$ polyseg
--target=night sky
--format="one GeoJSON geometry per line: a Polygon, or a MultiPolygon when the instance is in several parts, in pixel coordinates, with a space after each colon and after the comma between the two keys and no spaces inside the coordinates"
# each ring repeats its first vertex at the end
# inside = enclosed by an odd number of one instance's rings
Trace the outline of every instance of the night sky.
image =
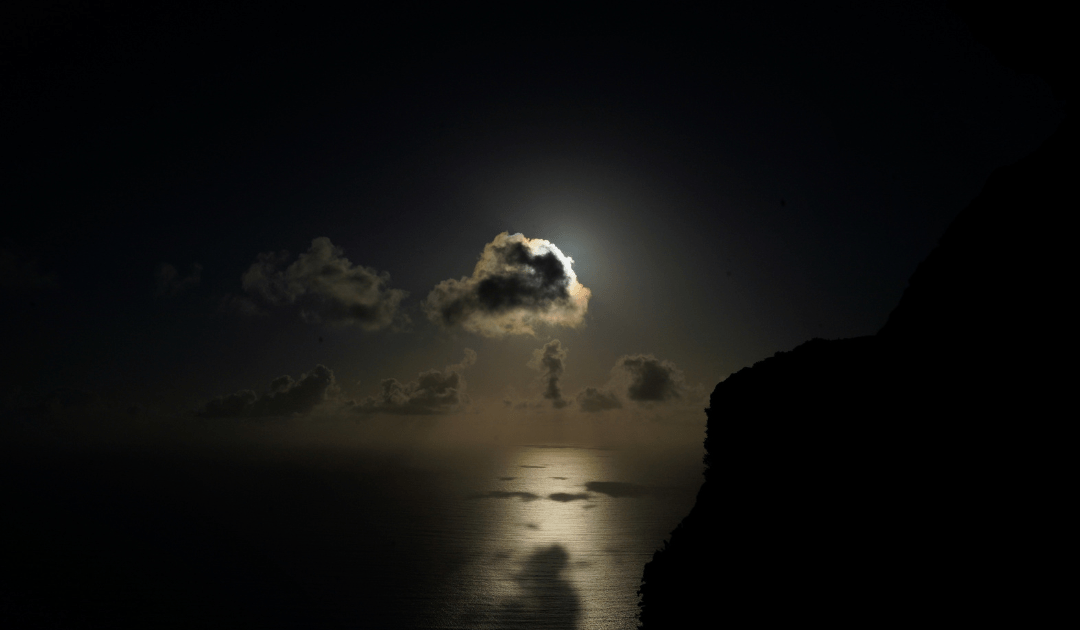
{"type": "Polygon", "coordinates": [[[332,14],[290,6],[154,8],[72,3],[16,9],[3,27],[0,293],[3,297],[2,390],[6,421],[29,426],[65,417],[100,423],[119,416],[146,422],[283,421],[438,422],[450,434],[456,423],[547,419],[571,426],[604,420],[601,442],[643,421],[654,436],[681,422],[701,434],[707,395],[718,381],[746,366],[810,339],[872,335],[884,324],[914,269],[993,170],[1032,151],[1062,121],[1064,105],[1043,81],[1003,68],[955,16],[937,2],[803,7],[763,2],[740,8],[562,10],[546,5],[489,12],[421,8],[332,14]]]}

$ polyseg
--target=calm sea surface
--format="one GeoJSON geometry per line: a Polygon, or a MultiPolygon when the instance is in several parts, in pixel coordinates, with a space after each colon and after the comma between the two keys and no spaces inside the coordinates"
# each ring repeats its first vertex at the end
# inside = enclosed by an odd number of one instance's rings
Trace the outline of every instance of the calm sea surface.
{"type": "Polygon", "coordinates": [[[637,627],[637,594],[643,566],[682,517],[688,512],[701,481],[700,466],[693,462],[641,461],[640,457],[611,450],[528,446],[506,452],[488,475],[471,477],[460,486],[450,519],[426,533],[451,543],[454,537],[469,532],[470,550],[445,585],[433,592],[418,625],[440,628],[564,628],[626,629],[637,627]]]}
{"type": "Polygon", "coordinates": [[[370,457],[351,470],[341,462],[327,462],[322,473],[336,485],[315,494],[335,494],[342,502],[338,509],[318,508],[319,518],[297,521],[287,516],[265,530],[292,540],[279,546],[271,540],[260,541],[259,547],[276,552],[308,591],[324,597],[343,625],[382,627],[459,629],[532,628],[636,629],[638,593],[643,566],[691,507],[702,479],[699,452],[686,451],[661,454],[590,448],[527,445],[485,451],[412,453],[399,459],[370,457]],[[298,529],[283,535],[277,531],[291,523],[298,529]]]}
{"type": "Polygon", "coordinates": [[[45,552],[67,577],[58,585],[50,568],[11,596],[64,612],[68,619],[88,619],[87,628],[120,619],[152,624],[171,617],[183,625],[213,618],[219,627],[404,628],[472,629],[530,628],[635,629],[642,566],[690,509],[702,480],[701,447],[665,450],[533,445],[443,448],[436,446],[397,449],[313,448],[231,448],[169,455],[125,452],[49,460],[29,459],[10,473],[27,481],[18,512],[27,550],[22,571],[38,571],[45,552]]]}

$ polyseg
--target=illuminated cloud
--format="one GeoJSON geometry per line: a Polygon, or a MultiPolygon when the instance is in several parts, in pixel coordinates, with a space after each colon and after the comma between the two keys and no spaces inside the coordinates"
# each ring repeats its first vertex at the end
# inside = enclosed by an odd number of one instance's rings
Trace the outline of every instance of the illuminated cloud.
{"type": "Polygon", "coordinates": [[[389,288],[389,274],[351,263],[340,247],[334,246],[327,237],[313,238],[311,248],[282,270],[290,255],[286,252],[261,254],[242,277],[244,290],[272,304],[302,304],[301,317],[308,323],[355,324],[369,331],[387,327],[405,316],[398,313],[399,304],[408,294],[402,290],[389,288]]]}
{"type": "Polygon", "coordinates": [[[464,330],[490,337],[498,337],[510,334],[535,334],[534,326],[541,325],[576,327],[582,325],[591,293],[589,289],[580,284],[572,267],[573,260],[562,253],[554,244],[542,239],[529,239],[520,234],[509,235],[504,231],[487,244],[470,277],[444,280],[432,290],[423,304],[424,311],[433,322],[447,328],[459,326],[464,330]]]}
{"type": "Polygon", "coordinates": [[[334,374],[332,370],[320,364],[309,373],[303,374],[296,380],[287,375],[276,378],[271,383],[269,392],[259,397],[252,390],[241,390],[235,393],[216,397],[208,402],[196,414],[202,417],[218,418],[233,417],[257,417],[282,416],[308,412],[337,392],[334,374]]]}
{"type": "Polygon", "coordinates": [[[622,403],[616,395],[608,391],[592,387],[587,387],[578,394],[576,398],[579,409],[584,412],[592,413],[605,411],[622,408],[622,403]]]}
{"type": "Polygon", "coordinates": [[[461,363],[448,366],[443,370],[431,370],[420,373],[416,381],[403,383],[392,378],[381,381],[381,390],[377,395],[369,397],[353,406],[354,411],[365,414],[378,413],[386,413],[406,415],[433,415],[450,413],[459,410],[468,403],[468,397],[465,393],[467,386],[463,373],[466,368],[474,364],[476,360],[476,354],[473,350],[466,348],[464,357],[461,363]]]}
{"type": "Polygon", "coordinates": [[[660,402],[680,398],[686,387],[682,372],[670,361],[660,360],[650,355],[622,356],[616,363],[616,369],[624,371],[629,378],[626,394],[630,400],[641,402],[660,402]]]}
{"type": "Polygon", "coordinates": [[[570,404],[562,396],[559,380],[564,370],[564,362],[567,356],[567,350],[561,347],[560,341],[556,339],[549,342],[542,348],[533,351],[533,358],[528,365],[533,368],[541,371],[545,387],[542,395],[544,399],[551,400],[554,408],[562,408],[570,404]]]}

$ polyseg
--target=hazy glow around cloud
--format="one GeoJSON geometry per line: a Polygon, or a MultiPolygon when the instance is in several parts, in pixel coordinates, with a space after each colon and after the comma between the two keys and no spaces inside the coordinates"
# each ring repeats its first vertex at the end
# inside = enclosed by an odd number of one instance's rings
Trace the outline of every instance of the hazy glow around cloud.
{"type": "Polygon", "coordinates": [[[486,245],[470,277],[441,281],[429,294],[423,305],[426,315],[434,322],[447,328],[460,326],[464,330],[490,337],[499,337],[510,334],[535,334],[536,325],[575,327],[582,326],[592,292],[578,282],[572,259],[561,252],[557,246],[547,240],[527,238],[523,235],[503,232],[486,245]]]}

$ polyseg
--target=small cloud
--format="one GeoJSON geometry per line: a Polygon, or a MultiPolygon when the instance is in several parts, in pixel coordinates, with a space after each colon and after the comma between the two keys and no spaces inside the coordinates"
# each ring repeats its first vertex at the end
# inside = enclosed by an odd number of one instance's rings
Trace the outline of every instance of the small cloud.
{"type": "Polygon", "coordinates": [[[622,408],[622,403],[616,395],[608,391],[592,387],[587,387],[577,394],[576,400],[579,409],[584,412],[594,413],[599,412],[622,408]]]}
{"type": "Polygon", "coordinates": [[[460,410],[470,401],[466,394],[467,384],[463,374],[464,370],[475,363],[477,355],[473,350],[466,348],[462,362],[448,366],[443,370],[431,370],[420,373],[417,380],[406,383],[400,382],[392,378],[383,380],[381,384],[382,391],[354,405],[353,410],[359,413],[387,413],[407,415],[424,415],[445,414],[460,410]]]}
{"type": "Polygon", "coordinates": [[[657,359],[651,355],[622,356],[616,363],[616,369],[621,369],[630,377],[626,392],[629,399],[638,402],[660,402],[680,398],[686,387],[682,372],[670,361],[657,359]]]}
{"type": "Polygon", "coordinates": [[[197,415],[210,418],[282,416],[309,412],[321,403],[327,400],[338,391],[333,371],[320,363],[310,373],[302,374],[298,380],[287,375],[276,378],[271,383],[269,392],[260,396],[251,390],[241,390],[234,393],[216,397],[208,402],[198,411],[197,415]]]}
{"type": "Polygon", "coordinates": [[[199,263],[193,264],[191,273],[183,278],[173,264],[163,263],[158,269],[155,275],[156,287],[156,295],[164,297],[172,297],[188,289],[199,285],[201,280],[201,272],[203,268],[199,263]]]}
{"type": "Polygon", "coordinates": [[[529,239],[520,234],[510,235],[504,231],[485,246],[471,276],[440,282],[429,294],[422,307],[430,320],[446,328],[458,327],[488,337],[500,337],[510,334],[534,334],[536,325],[575,327],[583,325],[591,292],[579,283],[572,267],[573,260],[562,253],[554,244],[542,239],[529,239]]]}
{"type": "Polygon", "coordinates": [[[534,350],[532,359],[528,365],[541,372],[544,385],[543,398],[551,401],[554,408],[564,408],[570,403],[563,399],[559,381],[564,369],[564,362],[568,353],[567,349],[562,347],[559,340],[555,339],[545,344],[543,348],[534,350]]]}
{"type": "Polygon", "coordinates": [[[313,238],[311,248],[282,270],[291,256],[286,252],[260,254],[257,259],[242,276],[243,288],[250,295],[257,296],[272,305],[297,304],[301,306],[301,317],[305,322],[347,325],[357,325],[366,330],[377,330],[408,321],[406,316],[398,311],[401,301],[409,294],[402,290],[389,288],[390,278],[388,273],[354,264],[345,257],[343,249],[332,244],[328,237],[313,238]]]}
{"type": "Polygon", "coordinates": [[[643,404],[661,403],[684,398],[689,391],[682,373],[672,362],[660,359],[648,354],[624,355],[617,360],[609,382],[602,387],[588,387],[578,392],[575,399],[580,410],[589,413],[597,413],[622,408],[624,399],[643,404]]]}

